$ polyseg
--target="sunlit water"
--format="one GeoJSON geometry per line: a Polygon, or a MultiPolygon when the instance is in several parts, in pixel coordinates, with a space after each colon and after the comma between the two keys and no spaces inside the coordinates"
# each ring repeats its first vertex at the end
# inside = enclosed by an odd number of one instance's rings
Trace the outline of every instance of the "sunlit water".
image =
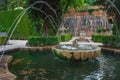
{"type": "Polygon", "coordinates": [[[17,52],[12,54],[14,58],[14,60],[9,64],[9,68],[11,72],[18,76],[18,79],[16,80],[119,80],[120,78],[120,56],[113,55],[109,54],[110,55],[105,55],[101,54],[97,59],[84,62],[75,62],[63,61],[59,59],[54,56],[53,56],[51,51],[45,51],[43,52],[17,52]]]}

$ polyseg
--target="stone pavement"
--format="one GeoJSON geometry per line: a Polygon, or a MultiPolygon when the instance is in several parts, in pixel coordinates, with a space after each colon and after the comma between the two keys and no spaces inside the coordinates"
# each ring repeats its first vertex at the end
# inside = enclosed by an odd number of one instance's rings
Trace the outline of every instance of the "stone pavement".
{"type": "Polygon", "coordinates": [[[9,40],[7,45],[4,46],[0,46],[0,52],[5,51],[11,50],[19,48],[24,48],[28,46],[26,46],[27,40],[9,40]]]}

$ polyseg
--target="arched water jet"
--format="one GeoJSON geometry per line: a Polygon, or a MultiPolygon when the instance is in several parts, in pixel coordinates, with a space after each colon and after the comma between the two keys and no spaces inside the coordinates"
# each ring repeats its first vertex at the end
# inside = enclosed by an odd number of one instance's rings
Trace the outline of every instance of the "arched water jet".
{"type": "Polygon", "coordinates": [[[116,9],[119,15],[120,15],[120,11],[118,9],[114,4],[112,1],[109,0],[105,0],[108,2],[116,9]]]}
{"type": "Polygon", "coordinates": [[[60,21],[58,19],[57,13],[56,12],[49,4],[44,1],[36,1],[36,2],[30,5],[29,7],[33,7],[35,5],[39,3],[45,4],[47,6],[53,11],[55,15],[57,20],[58,20],[59,23],[60,21]]]}
{"type": "MultiPolygon", "coordinates": [[[[120,17],[120,12],[116,6],[113,4],[115,3],[109,0],[105,0],[110,3],[112,7],[113,6],[115,8],[119,15],[120,17]]],[[[118,26],[115,26],[117,31],[117,34],[120,35],[118,28],[118,26]]],[[[110,9],[109,7],[108,11],[110,9]]]]}
{"type": "MultiPolygon", "coordinates": [[[[43,1],[36,1],[36,2],[32,4],[27,8],[20,13],[14,21],[11,26],[9,31],[8,32],[8,33],[12,31],[11,30],[14,25],[15,23],[16,25],[15,21],[16,22],[23,13],[23,12],[27,11],[32,8],[38,10],[44,14],[47,15],[45,12],[35,7],[32,7],[38,3],[40,3],[44,4],[50,8],[55,14],[56,18],[57,16],[56,11],[47,3],[43,1]]],[[[59,19],[58,21],[60,22],[59,19]]]]}
{"type": "MultiPolygon", "coordinates": [[[[47,17],[45,18],[49,18],[48,19],[53,21],[56,26],[57,26],[57,25],[54,19],[51,15],[47,15],[45,12],[38,8],[34,7],[32,7],[32,8],[41,12],[47,17]]],[[[54,25],[53,26],[52,24],[53,28],[55,28],[54,25]]]]}
{"type": "MultiPolygon", "coordinates": [[[[113,6],[111,4],[107,9],[106,11],[108,11],[110,8],[111,7],[113,6]]],[[[115,4],[113,3],[117,0],[115,0],[111,3],[115,4]]]]}
{"type": "MultiPolygon", "coordinates": [[[[34,8],[36,7],[32,7],[35,5],[39,3],[44,4],[47,6],[55,13],[56,17],[57,17],[56,11],[47,3],[43,1],[36,1],[36,2],[32,4],[27,8],[20,13],[14,21],[11,26],[9,30],[8,31],[9,35],[10,33],[8,40],[10,40],[14,32],[17,27],[17,26],[26,12],[30,9],[33,8],[34,8]],[[14,26],[14,27],[13,28],[13,26],[14,26]]],[[[2,53],[0,57],[0,63],[3,57],[5,52],[4,51],[4,50],[6,46],[6,45],[2,47],[2,53]]],[[[46,14],[48,18],[53,16],[48,15],[43,11],[39,9],[36,8],[36,9],[40,11],[41,12],[45,13],[45,16],[46,14]]],[[[52,17],[52,19],[53,19],[53,18],[52,17]]],[[[55,22],[55,21],[54,20],[54,22],[55,22]]]]}
{"type": "MultiPolygon", "coordinates": [[[[26,10],[20,17],[12,31],[8,39],[9,40],[10,40],[18,24],[22,18],[23,16],[26,12],[26,10]]],[[[5,46],[2,48],[3,52],[2,50],[2,55],[0,57],[0,61],[1,61],[3,57],[5,52],[4,53],[4,48],[7,46],[5,46]]]]}

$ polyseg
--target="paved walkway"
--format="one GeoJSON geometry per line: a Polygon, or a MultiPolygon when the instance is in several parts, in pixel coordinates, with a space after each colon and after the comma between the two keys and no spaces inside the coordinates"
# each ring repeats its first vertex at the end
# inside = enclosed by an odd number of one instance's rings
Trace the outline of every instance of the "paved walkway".
{"type": "Polygon", "coordinates": [[[28,46],[26,46],[27,40],[9,40],[8,43],[8,45],[2,46],[0,46],[0,52],[4,51],[9,50],[20,48],[24,48],[28,46]]]}

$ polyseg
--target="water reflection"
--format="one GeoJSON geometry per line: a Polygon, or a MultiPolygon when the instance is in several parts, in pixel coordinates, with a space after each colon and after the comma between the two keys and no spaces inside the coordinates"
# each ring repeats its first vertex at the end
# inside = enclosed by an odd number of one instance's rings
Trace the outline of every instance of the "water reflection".
{"type": "MultiPolygon", "coordinates": [[[[40,52],[34,53],[29,54],[29,52],[25,53],[21,52],[14,53],[13,55],[14,57],[17,56],[16,58],[18,58],[17,54],[18,55],[20,55],[22,53],[23,56],[20,57],[25,59],[20,63],[18,63],[14,65],[10,64],[10,71],[18,76],[18,80],[52,80],[119,80],[120,78],[120,68],[119,70],[120,64],[120,56],[106,55],[101,54],[97,59],[86,61],[88,62],[70,62],[58,59],[59,58],[54,57],[50,51],[49,52],[45,52],[39,53],[40,52]],[[31,61],[30,64],[26,64],[27,62],[31,61]],[[19,68],[18,66],[19,64],[19,68]]],[[[16,60],[18,59],[14,59],[12,63],[16,60]]]]}

